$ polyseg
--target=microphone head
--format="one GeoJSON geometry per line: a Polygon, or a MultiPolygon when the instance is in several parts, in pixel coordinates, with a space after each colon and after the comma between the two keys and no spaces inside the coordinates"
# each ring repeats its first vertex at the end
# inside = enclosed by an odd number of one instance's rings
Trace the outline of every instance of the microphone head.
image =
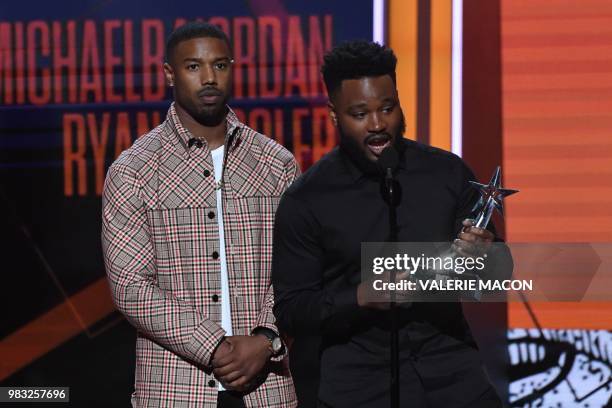
{"type": "Polygon", "coordinates": [[[396,149],[392,144],[383,150],[378,159],[377,164],[380,170],[384,173],[389,169],[394,170],[399,164],[399,155],[396,149]]]}

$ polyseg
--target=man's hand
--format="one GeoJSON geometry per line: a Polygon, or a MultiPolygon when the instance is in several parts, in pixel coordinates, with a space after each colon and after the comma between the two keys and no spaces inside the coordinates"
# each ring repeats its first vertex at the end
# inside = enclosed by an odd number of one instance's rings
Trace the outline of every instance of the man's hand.
{"type": "Polygon", "coordinates": [[[223,357],[228,355],[231,351],[231,346],[226,337],[224,337],[222,342],[219,345],[213,354],[212,361],[214,367],[214,362],[216,359],[223,358],[223,357]]]}
{"type": "MultiPolygon", "coordinates": [[[[373,280],[381,280],[384,282],[390,282],[390,272],[384,272],[384,273],[376,277],[372,280],[360,283],[357,289],[357,301],[359,306],[362,307],[380,310],[390,310],[391,294],[391,290],[384,290],[378,291],[373,288],[373,280]]],[[[402,272],[397,272],[395,278],[395,283],[405,279],[408,279],[410,275],[410,271],[404,271],[402,272]]],[[[400,295],[403,292],[395,292],[400,295]]],[[[400,299],[401,295],[397,298],[400,299]]]]}
{"type": "Polygon", "coordinates": [[[471,257],[481,256],[487,252],[491,244],[495,238],[494,234],[490,230],[475,227],[475,221],[471,219],[467,219],[463,221],[463,230],[458,234],[458,238],[454,241],[453,246],[454,250],[462,256],[471,257]]]}
{"type": "Polygon", "coordinates": [[[222,344],[216,352],[212,362],[213,368],[213,372],[225,388],[229,390],[240,391],[245,391],[251,386],[251,382],[261,371],[268,361],[272,354],[269,345],[269,341],[264,335],[255,335],[253,336],[233,336],[226,338],[224,343],[228,343],[229,350],[227,353],[219,354],[222,344]]]}

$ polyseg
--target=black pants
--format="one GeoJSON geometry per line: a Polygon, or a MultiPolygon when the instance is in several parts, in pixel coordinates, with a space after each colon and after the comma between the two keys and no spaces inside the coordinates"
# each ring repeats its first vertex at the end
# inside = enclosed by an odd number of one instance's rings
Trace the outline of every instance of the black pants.
{"type": "Polygon", "coordinates": [[[245,408],[245,405],[241,396],[238,394],[226,391],[219,391],[218,396],[217,408],[245,408]]]}
{"type": "MultiPolygon", "coordinates": [[[[404,360],[400,367],[400,406],[414,408],[502,408],[502,402],[490,382],[481,364],[478,353],[475,349],[464,347],[456,350],[421,355],[417,358],[404,360]]],[[[327,383],[319,382],[318,408],[388,408],[390,403],[388,372],[378,371],[374,376],[361,368],[357,373],[362,375],[353,376],[350,381],[344,381],[344,378],[329,378],[327,383]]]]}
{"type": "MultiPolygon", "coordinates": [[[[487,390],[475,401],[470,402],[465,408],[503,408],[503,404],[494,389],[492,387],[487,390]]],[[[412,400],[411,402],[404,402],[400,405],[403,407],[417,407],[421,408],[425,407],[430,408],[439,408],[447,406],[445,402],[430,403],[423,401],[417,403],[420,405],[415,405],[412,400]]],[[[334,408],[334,407],[318,399],[316,407],[319,408],[334,408]]],[[[453,395],[449,395],[451,399],[447,400],[450,405],[453,395]]],[[[386,403],[385,406],[389,406],[386,403]]]]}

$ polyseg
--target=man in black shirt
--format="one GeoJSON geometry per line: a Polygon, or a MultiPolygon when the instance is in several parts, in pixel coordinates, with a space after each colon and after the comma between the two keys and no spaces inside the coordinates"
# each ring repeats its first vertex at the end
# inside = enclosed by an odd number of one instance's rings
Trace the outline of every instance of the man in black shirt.
{"type": "MultiPolygon", "coordinates": [[[[391,50],[374,43],[356,41],[339,46],[326,55],[322,70],[329,97],[330,117],[340,133],[340,145],[314,165],[286,191],[276,212],[272,273],[276,304],[274,310],[279,328],[297,340],[309,336],[320,336],[320,381],[317,404],[322,407],[389,407],[389,303],[367,301],[367,283],[360,283],[361,242],[382,242],[388,238],[387,207],[380,194],[381,175],[375,163],[385,147],[393,145],[401,155],[395,178],[402,188],[402,198],[397,208],[398,236],[400,242],[448,242],[457,239],[456,245],[467,253],[494,240],[493,232],[473,227],[469,217],[479,194],[467,182],[475,178],[461,159],[450,153],[403,139],[404,119],[399,102],[395,79],[396,58],[391,50]]],[[[501,403],[483,371],[477,350],[459,303],[416,303],[399,309],[400,381],[401,407],[499,407],[501,403]]]]}

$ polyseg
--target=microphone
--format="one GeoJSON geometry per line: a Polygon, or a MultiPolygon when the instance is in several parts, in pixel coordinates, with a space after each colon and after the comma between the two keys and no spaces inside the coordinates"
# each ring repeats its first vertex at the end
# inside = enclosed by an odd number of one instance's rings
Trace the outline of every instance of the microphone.
{"type": "MultiPolygon", "coordinates": [[[[377,164],[384,175],[384,183],[381,183],[381,190],[384,199],[388,206],[389,222],[389,237],[386,242],[395,243],[398,241],[397,207],[399,205],[401,192],[401,186],[394,178],[393,172],[399,164],[399,156],[397,150],[391,145],[384,149],[378,159],[377,164]]],[[[390,340],[390,359],[391,363],[390,368],[391,407],[395,408],[399,408],[400,404],[399,381],[400,376],[399,367],[399,330],[398,313],[396,301],[396,295],[394,291],[391,292],[390,307],[391,329],[390,340]]],[[[390,281],[395,282],[396,276],[396,270],[391,270],[390,281]]]]}
{"type": "Polygon", "coordinates": [[[399,155],[395,147],[391,145],[384,149],[378,159],[377,164],[378,167],[384,175],[384,184],[383,195],[386,202],[390,205],[396,204],[397,197],[393,173],[399,164],[399,155]]]}
{"type": "Polygon", "coordinates": [[[385,148],[381,153],[378,159],[377,163],[378,167],[382,170],[384,174],[388,174],[388,170],[392,171],[396,169],[399,164],[399,155],[395,147],[391,145],[385,148]]]}

